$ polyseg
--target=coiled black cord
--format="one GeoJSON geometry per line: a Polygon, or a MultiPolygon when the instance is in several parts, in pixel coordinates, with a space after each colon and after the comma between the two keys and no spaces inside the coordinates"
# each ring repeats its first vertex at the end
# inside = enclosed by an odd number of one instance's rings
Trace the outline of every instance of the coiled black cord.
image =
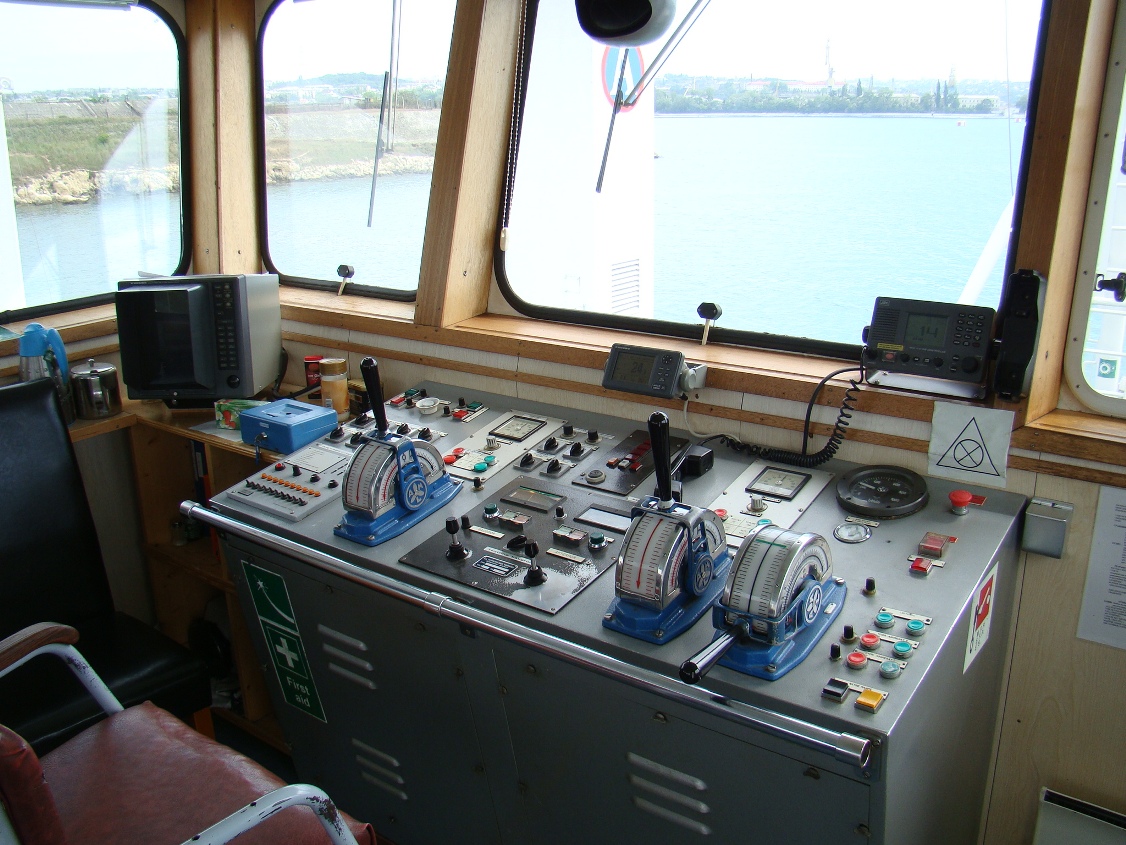
{"type": "Polygon", "coordinates": [[[749,447],[753,454],[757,448],[757,456],[765,460],[779,462],[807,468],[819,466],[832,458],[845,438],[860,390],[860,382],[863,378],[863,365],[844,368],[827,374],[819,383],[815,389],[808,404],[804,423],[802,449],[801,453],[767,447],[749,447]],[[850,379],[850,386],[845,389],[836,421],[826,444],[816,453],[808,455],[808,443],[812,411],[818,395],[828,381],[835,376],[854,371],[858,372],[858,377],[850,379]]]}

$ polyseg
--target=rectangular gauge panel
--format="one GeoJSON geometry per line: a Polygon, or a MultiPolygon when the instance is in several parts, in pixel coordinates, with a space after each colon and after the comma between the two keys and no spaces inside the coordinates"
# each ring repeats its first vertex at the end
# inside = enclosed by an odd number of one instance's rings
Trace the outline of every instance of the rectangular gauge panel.
{"type": "Polygon", "coordinates": [[[522,442],[544,426],[548,421],[543,418],[517,414],[512,415],[490,431],[489,434],[516,442],[522,442]]]}
{"type": "Polygon", "coordinates": [[[628,529],[632,521],[630,516],[605,510],[598,507],[590,507],[575,519],[575,521],[591,525],[606,530],[616,531],[624,534],[628,529]]]}
{"type": "Polygon", "coordinates": [[[784,528],[790,528],[833,478],[832,474],[818,469],[808,469],[802,472],[779,468],[764,461],[756,461],[728,485],[720,496],[711,502],[708,507],[722,516],[728,546],[738,546],[744,537],[764,520],[784,528]],[[761,508],[755,510],[753,498],[756,494],[760,499],[761,508]]]}
{"type": "Polygon", "coordinates": [[[788,501],[793,499],[811,477],[809,474],[768,465],[746,488],[746,492],[770,496],[788,501]]]}
{"type": "Polygon", "coordinates": [[[552,511],[566,500],[565,496],[525,486],[520,486],[504,497],[504,501],[529,507],[542,513],[547,513],[552,511]]]}

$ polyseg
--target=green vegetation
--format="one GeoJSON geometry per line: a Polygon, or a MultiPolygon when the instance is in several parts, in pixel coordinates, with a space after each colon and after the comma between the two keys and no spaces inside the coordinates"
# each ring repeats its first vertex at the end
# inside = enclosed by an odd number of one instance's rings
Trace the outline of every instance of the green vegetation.
{"type": "MultiPolygon", "coordinates": [[[[5,119],[9,157],[13,181],[17,185],[55,171],[87,170],[96,172],[104,169],[107,162],[128,135],[141,121],[141,115],[102,117],[74,117],[22,118],[9,115],[5,119]]],[[[178,119],[174,110],[169,116],[169,144],[178,146],[178,119]]],[[[178,159],[178,150],[174,149],[170,152],[178,159]]]]}
{"type": "Polygon", "coordinates": [[[957,92],[943,91],[939,85],[934,94],[897,94],[888,89],[874,91],[861,83],[818,92],[791,91],[781,81],[772,81],[762,90],[721,92],[708,88],[677,93],[670,89],[657,89],[653,106],[657,113],[676,114],[721,113],[797,113],[801,114],[836,113],[872,114],[905,113],[991,114],[999,102],[991,98],[966,106],[960,105],[957,92]]]}

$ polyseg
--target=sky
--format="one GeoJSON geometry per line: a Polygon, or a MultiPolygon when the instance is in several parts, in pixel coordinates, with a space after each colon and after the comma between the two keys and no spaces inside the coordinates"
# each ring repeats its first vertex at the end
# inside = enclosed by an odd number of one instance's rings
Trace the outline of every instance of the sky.
{"type": "MultiPolygon", "coordinates": [[[[665,72],[732,77],[769,76],[817,82],[827,77],[826,53],[836,82],[864,79],[947,79],[953,69],[958,79],[1029,80],[1040,7],[1036,0],[949,0],[939,6],[911,0],[804,0],[782,4],[774,0],[712,0],[664,67],[665,72]]],[[[69,8],[0,2],[0,76],[16,91],[74,87],[175,87],[176,77],[172,38],[163,22],[145,9],[115,10],[69,8]],[[27,36],[45,29],[50,33],[48,50],[42,37],[27,36]]],[[[391,0],[284,0],[267,24],[266,79],[272,81],[360,71],[379,74],[388,67],[391,0]]],[[[442,79],[446,70],[454,0],[403,0],[400,79],[442,79]]],[[[689,0],[679,0],[678,21],[691,7],[689,0]]],[[[573,0],[542,0],[543,4],[573,5],[573,0]]],[[[660,42],[642,50],[650,58],[659,50],[660,42]]]]}

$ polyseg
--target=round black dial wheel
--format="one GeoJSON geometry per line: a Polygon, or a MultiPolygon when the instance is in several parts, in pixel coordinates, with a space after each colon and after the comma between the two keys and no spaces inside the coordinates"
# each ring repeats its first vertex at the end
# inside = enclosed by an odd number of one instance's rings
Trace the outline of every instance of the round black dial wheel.
{"type": "Polygon", "coordinates": [[[845,510],[858,515],[876,518],[895,518],[911,515],[922,509],[927,503],[929,496],[925,479],[911,470],[895,466],[878,465],[860,467],[847,473],[838,480],[836,490],[837,501],[845,510]]]}

